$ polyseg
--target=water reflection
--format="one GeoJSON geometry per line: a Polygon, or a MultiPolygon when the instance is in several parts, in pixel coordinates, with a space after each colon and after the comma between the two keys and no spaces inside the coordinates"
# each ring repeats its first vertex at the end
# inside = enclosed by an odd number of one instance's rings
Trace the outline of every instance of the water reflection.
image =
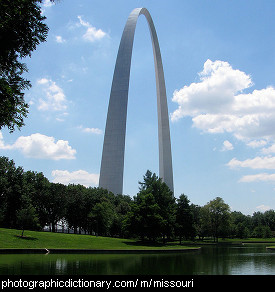
{"type": "Polygon", "coordinates": [[[177,275],[181,274],[196,275],[204,274],[213,275],[223,275],[227,274],[236,275],[251,275],[256,274],[275,275],[275,253],[266,251],[265,246],[245,246],[241,247],[203,247],[200,252],[195,252],[179,254],[109,254],[46,254],[0,254],[0,274],[13,274],[17,275],[26,274],[41,274],[62,275],[66,274],[73,275],[85,275],[89,274],[106,275],[124,275],[128,274],[137,275],[145,275],[160,274],[167,275],[172,274],[177,275]]]}

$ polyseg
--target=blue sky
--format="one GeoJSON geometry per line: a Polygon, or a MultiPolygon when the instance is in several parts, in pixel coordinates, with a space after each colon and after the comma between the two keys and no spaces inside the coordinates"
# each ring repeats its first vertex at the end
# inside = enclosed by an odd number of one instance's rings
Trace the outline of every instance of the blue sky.
{"type": "MultiPolygon", "coordinates": [[[[41,172],[51,181],[65,183],[79,183],[89,186],[97,186],[109,96],[115,62],[121,35],[129,13],[136,7],[146,7],[152,16],[159,39],[166,83],[171,136],[175,194],[176,198],[183,192],[193,204],[203,205],[220,195],[233,211],[240,211],[246,214],[275,208],[275,70],[275,2],[264,0],[255,1],[157,0],[62,0],[53,5],[44,0],[43,10],[49,30],[47,42],[39,45],[31,57],[25,60],[29,70],[26,76],[34,86],[24,95],[30,105],[29,114],[22,129],[11,134],[4,128],[0,133],[0,155],[7,156],[25,169],[41,172]]],[[[138,190],[138,183],[148,169],[158,174],[158,155],[156,93],[153,58],[150,36],[145,17],[141,16],[137,24],[132,62],[128,109],[124,178],[124,194],[135,195],[138,190]]]]}

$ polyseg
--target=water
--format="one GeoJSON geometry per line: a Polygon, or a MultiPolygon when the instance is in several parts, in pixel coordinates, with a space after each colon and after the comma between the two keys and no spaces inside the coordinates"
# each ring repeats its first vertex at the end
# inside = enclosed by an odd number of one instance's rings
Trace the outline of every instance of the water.
{"type": "Polygon", "coordinates": [[[202,247],[201,251],[197,252],[170,254],[67,254],[0,254],[0,275],[275,275],[275,252],[266,250],[266,245],[247,245],[238,247],[202,247]]]}

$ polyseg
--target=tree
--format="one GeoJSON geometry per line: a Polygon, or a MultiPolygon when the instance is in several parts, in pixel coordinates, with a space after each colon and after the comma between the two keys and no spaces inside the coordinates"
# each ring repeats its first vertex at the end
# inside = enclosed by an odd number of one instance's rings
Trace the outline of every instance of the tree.
{"type": "Polygon", "coordinates": [[[24,230],[26,229],[35,230],[39,228],[40,227],[39,222],[38,216],[37,216],[35,208],[34,208],[29,200],[29,198],[25,198],[24,201],[22,209],[18,210],[17,213],[17,221],[18,227],[19,225],[22,230],[21,238],[22,236],[23,238],[24,230]]]}
{"type": "Polygon", "coordinates": [[[165,183],[159,178],[148,170],[143,177],[143,182],[139,182],[140,185],[139,192],[135,198],[134,196],[134,201],[131,205],[131,209],[128,213],[124,221],[124,227],[133,235],[137,235],[143,239],[146,237],[150,240],[156,240],[157,238],[162,236],[164,243],[166,237],[169,237],[173,232],[175,220],[175,201],[173,194],[165,183]]]}
{"type": "Polygon", "coordinates": [[[174,230],[175,220],[175,199],[172,192],[167,185],[163,182],[161,178],[158,178],[156,174],[152,174],[148,169],[146,173],[143,177],[143,182],[139,182],[140,186],[140,193],[144,192],[146,194],[152,194],[154,198],[156,203],[160,207],[159,215],[162,217],[163,221],[162,233],[163,241],[165,241],[165,237],[171,237],[174,230]]]}
{"type": "Polygon", "coordinates": [[[254,228],[261,225],[266,225],[264,213],[263,213],[259,211],[258,212],[254,212],[252,216],[252,223],[254,228]]]}
{"type": "Polygon", "coordinates": [[[91,211],[89,215],[93,228],[97,235],[103,235],[107,236],[110,234],[110,230],[114,219],[114,210],[113,206],[110,202],[109,200],[104,199],[103,201],[96,204],[91,211]]]}
{"type": "Polygon", "coordinates": [[[230,216],[230,209],[229,205],[225,204],[225,203],[222,198],[218,197],[217,198],[211,201],[203,207],[205,209],[209,224],[210,229],[215,241],[218,241],[219,236],[223,231],[229,227],[230,221],[229,222],[230,216]]]}
{"type": "Polygon", "coordinates": [[[110,232],[112,237],[113,236],[117,235],[120,237],[124,237],[126,233],[124,227],[125,227],[124,223],[125,219],[127,216],[127,214],[131,209],[130,205],[132,200],[129,196],[119,194],[115,196],[114,205],[114,219],[111,228],[110,232]]]}
{"type": "Polygon", "coordinates": [[[21,200],[23,193],[23,172],[24,172],[22,167],[16,167],[14,161],[10,160],[6,157],[0,157],[0,219],[1,219],[0,223],[2,227],[12,228],[16,228],[17,223],[16,219],[16,215],[17,211],[21,208],[21,200]]]}
{"type": "Polygon", "coordinates": [[[266,223],[270,228],[273,231],[275,231],[275,211],[273,210],[267,210],[269,211],[265,211],[264,214],[266,223]]]}
{"type": "Polygon", "coordinates": [[[26,57],[31,55],[36,48],[38,44],[45,41],[48,33],[48,28],[44,21],[46,17],[41,15],[41,9],[40,5],[43,0],[1,0],[0,3],[0,129],[7,126],[11,133],[15,130],[15,126],[20,129],[24,124],[24,119],[28,113],[28,105],[24,99],[24,90],[31,88],[31,83],[23,77],[23,74],[28,71],[26,64],[22,63],[21,60],[26,57]]]}
{"type": "Polygon", "coordinates": [[[59,220],[63,218],[65,214],[66,196],[66,186],[62,184],[58,183],[50,183],[49,191],[45,194],[47,195],[44,202],[44,207],[46,212],[47,220],[47,224],[51,224],[52,232],[55,232],[55,226],[59,220]]]}
{"type": "Polygon", "coordinates": [[[81,222],[83,222],[83,217],[85,205],[85,199],[84,195],[86,188],[83,186],[79,184],[77,185],[71,184],[67,186],[66,207],[65,205],[66,209],[65,217],[68,223],[69,227],[71,227],[74,229],[74,233],[77,233],[77,228],[82,226],[81,222]]]}
{"type": "Polygon", "coordinates": [[[251,216],[247,216],[238,211],[234,211],[230,213],[231,221],[231,236],[239,238],[247,238],[249,237],[251,232],[252,232],[252,223],[251,216]]]}
{"type": "Polygon", "coordinates": [[[272,233],[269,226],[258,225],[253,231],[252,235],[257,238],[268,238],[272,237],[272,233]]]}
{"type": "Polygon", "coordinates": [[[177,201],[176,212],[176,231],[179,236],[180,240],[180,245],[181,243],[182,236],[186,239],[190,238],[194,238],[195,234],[195,232],[193,216],[190,204],[189,205],[190,202],[187,197],[183,194],[182,194],[177,201]]]}
{"type": "Polygon", "coordinates": [[[135,200],[128,215],[129,225],[132,234],[137,235],[143,240],[147,238],[154,241],[161,236],[164,228],[165,222],[164,218],[160,215],[160,207],[156,202],[154,197],[151,193],[139,192],[135,200]]]}
{"type": "Polygon", "coordinates": [[[31,203],[35,209],[35,213],[37,214],[41,228],[42,228],[49,223],[48,211],[46,206],[49,199],[50,185],[51,184],[47,178],[46,178],[42,172],[38,173],[34,171],[26,171],[23,175],[23,193],[30,198],[31,203]]]}

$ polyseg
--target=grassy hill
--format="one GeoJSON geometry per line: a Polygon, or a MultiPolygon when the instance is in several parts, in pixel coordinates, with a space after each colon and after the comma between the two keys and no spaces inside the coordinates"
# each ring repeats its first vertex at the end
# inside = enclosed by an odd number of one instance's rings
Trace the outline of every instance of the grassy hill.
{"type": "Polygon", "coordinates": [[[24,236],[22,239],[20,230],[0,228],[0,249],[9,248],[26,249],[30,248],[65,249],[107,249],[120,250],[135,249],[139,250],[144,249],[178,249],[189,248],[181,245],[173,244],[168,244],[164,245],[158,244],[154,245],[150,244],[146,245],[134,240],[118,238],[103,237],[99,237],[88,235],[69,234],[45,232],[29,231],[24,231],[24,236]]]}

